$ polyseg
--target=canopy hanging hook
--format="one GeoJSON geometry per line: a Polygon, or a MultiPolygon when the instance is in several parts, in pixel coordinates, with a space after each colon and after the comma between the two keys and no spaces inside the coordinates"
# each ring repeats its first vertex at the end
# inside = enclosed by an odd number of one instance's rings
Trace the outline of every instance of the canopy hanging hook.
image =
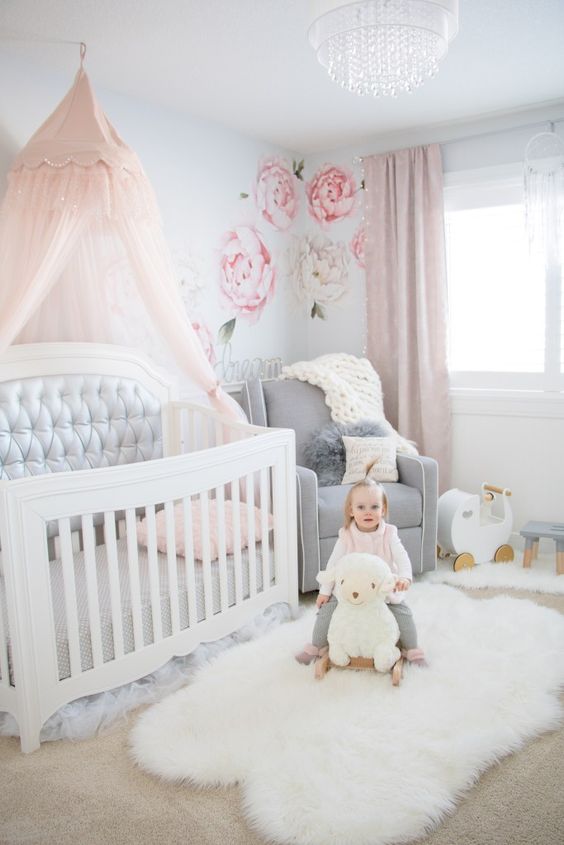
{"type": "Polygon", "coordinates": [[[87,48],[85,42],[80,42],[80,65],[82,70],[84,60],[86,53],[87,48]]]}

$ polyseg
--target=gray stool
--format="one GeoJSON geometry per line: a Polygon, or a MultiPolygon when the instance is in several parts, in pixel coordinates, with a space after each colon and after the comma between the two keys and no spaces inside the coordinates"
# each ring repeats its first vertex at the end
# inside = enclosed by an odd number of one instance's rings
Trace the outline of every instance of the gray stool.
{"type": "Polygon", "coordinates": [[[523,561],[523,566],[529,568],[533,559],[537,559],[538,554],[539,541],[540,537],[553,539],[556,544],[556,573],[559,575],[564,575],[564,523],[554,523],[530,521],[521,529],[520,534],[526,539],[523,561]]]}

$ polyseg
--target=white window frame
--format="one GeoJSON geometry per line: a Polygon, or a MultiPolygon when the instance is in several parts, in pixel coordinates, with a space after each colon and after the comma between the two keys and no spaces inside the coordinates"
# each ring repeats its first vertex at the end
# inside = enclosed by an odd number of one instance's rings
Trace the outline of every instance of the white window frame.
{"type": "MultiPolygon", "coordinates": [[[[542,373],[467,371],[449,371],[451,393],[456,396],[490,397],[494,394],[502,394],[508,399],[512,393],[515,399],[523,399],[526,391],[530,398],[560,398],[564,406],[564,374],[560,372],[560,357],[558,353],[560,328],[561,288],[561,267],[547,269],[545,281],[545,313],[546,317],[545,348],[545,367],[542,373]]],[[[478,208],[490,203],[494,205],[523,199],[523,164],[519,163],[457,172],[446,173],[444,177],[444,201],[445,213],[459,209],[478,208]]]]}

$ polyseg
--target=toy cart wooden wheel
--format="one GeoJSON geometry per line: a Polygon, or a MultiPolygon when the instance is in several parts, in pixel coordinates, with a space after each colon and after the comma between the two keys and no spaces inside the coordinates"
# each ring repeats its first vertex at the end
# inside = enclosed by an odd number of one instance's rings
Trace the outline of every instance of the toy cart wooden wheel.
{"type": "Polygon", "coordinates": [[[512,547],[508,544],[504,544],[496,550],[494,557],[494,561],[504,563],[512,562],[514,559],[514,551],[512,547]]]}
{"type": "Polygon", "coordinates": [[[465,568],[471,568],[475,565],[475,561],[473,555],[469,553],[463,553],[458,555],[455,559],[453,563],[453,570],[456,572],[460,571],[465,568]]]}

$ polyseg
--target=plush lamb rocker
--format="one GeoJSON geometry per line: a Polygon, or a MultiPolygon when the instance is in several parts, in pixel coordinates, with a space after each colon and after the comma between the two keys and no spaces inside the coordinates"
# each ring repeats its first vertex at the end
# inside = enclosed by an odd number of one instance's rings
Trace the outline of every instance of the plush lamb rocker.
{"type": "Polygon", "coordinates": [[[334,593],[338,602],[328,627],[329,660],[337,666],[347,666],[353,657],[372,658],[376,671],[388,672],[400,658],[400,651],[397,646],[399,630],[396,620],[386,604],[385,598],[395,588],[395,578],[386,562],[377,556],[364,553],[351,553],[341,558],[335,568],[318,574],[319,583],[334,584],[334,593]]]}

